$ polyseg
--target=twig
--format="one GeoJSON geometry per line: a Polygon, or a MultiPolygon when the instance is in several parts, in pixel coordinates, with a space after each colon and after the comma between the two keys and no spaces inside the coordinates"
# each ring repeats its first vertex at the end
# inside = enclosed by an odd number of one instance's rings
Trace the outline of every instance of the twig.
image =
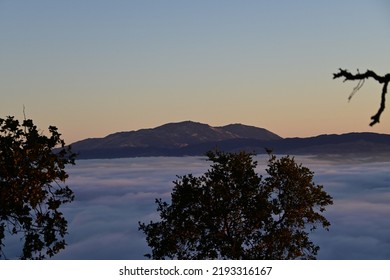
{"type": "Polygon", "coordinates": [[[349,97],[349,101],[357,91],[363,86],[365,79],[372,78],[379,83],[383,85],[381,96],[381,100],[379,108],[376,114],[371,117],[371,121],[370,126],[372,126],[380,122],[380,117],[383,112],[385,108],[386,99],[387,87],[390,81],[390,73],[386,74],[387,75],[381,76],[377,75],[374,71],[368,70],[364,73],[359,73],[355,74],[351,74],[348,70],[344,70],[340,68],[338,73],[333,73],[333,79],[344,77],[344,81],[355,80],[359,80],[358,84],[353,90],[349,97]]]}

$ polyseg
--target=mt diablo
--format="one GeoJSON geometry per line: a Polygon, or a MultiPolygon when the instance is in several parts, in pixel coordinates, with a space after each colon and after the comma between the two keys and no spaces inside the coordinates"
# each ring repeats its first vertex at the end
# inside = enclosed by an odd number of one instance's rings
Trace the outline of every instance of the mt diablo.
{"type": "Polygon", "coordinates": [[[266,153],[265,148],[270,149],[277,154],[317,154],[321,155],[332,154],[357,154],[361,155],[390,154],[390,135],[371,133],[352,133],[337,135],[323,135],[305,138],[283,138],[266,129],[240,124],[231,124],[219,127],[213,127],[207,124],[189,121],[170,123],[151,129],[142,129],[135,131],[114,133],[102,138],[91,138],[72,143],[72,150],[79,154],[78,159],[118,158],[152,156],[193,156],[204,155],[208,150],[217,149],[229,152],[243,150],[256,153],[266,153]]]}

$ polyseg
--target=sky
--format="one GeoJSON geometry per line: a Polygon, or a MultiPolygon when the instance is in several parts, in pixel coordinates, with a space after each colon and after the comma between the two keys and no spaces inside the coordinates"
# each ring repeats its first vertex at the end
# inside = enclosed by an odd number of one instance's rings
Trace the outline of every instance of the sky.
{"type": "MultiPolygon", "coordinates": [[[[210,166],[210,162],[201,157],[151,158],[137,158],[102,160],[79,160],[76,166],[67,167],[69,175],[67,183],[74,192],[76,198],[72,203],[63,205],[60,208],[68,222],[68,234],[65,238],[67,245],[54,259],[100,259],[104,260],[117,259],[145,259],[144,254],[151,253],[142,232],[138,231],[138,222],[158,221],[159,214],[156,210],[155,198],[160,198],[169,203],[173,186],[172,181],[177,179],[176,175],[192,174],[196,176],[202,175],[210,166]]],[[[390,204],[389,172],[390,162],[366,162],[355,158],[332,161],[305,156],[297,156],[295,160],[314,172],[313,182],[323,186],[325,191],[333,197],[334,204],[328,206],[323,214],[331,224],[328,232],[319,227],[310,235],[310,239],[321,248],[317,259],[343,260],[341,259],[360,260],[390,259],[390,204]]],[[[4,251],[9,259],[17,258],[21,251],[21,243],[17,236],[10,240],[7,236],[4,251]]],[[[266,177],[265,170],[268,158],[265,154],[255,158],[258,163],[257,173],[266,177]]]]}
{"type": "Polygon", "coordinates": [[[390,2],[383,0],[276,1],[188,0],[151,1],[147,0],[66,0],[0,0],[0,117],[13,116],[23,120],[23,105],[27,117],[32,119],[45,133],[49,125],[56,125],[67,143],[91,137],[102,137],[114,132],[156,127],[165,123],[191,120],[218,126],[233,123],[241,123],[265,128],[284,137],[302,137],[323,134],[363,131],[390,133],[390,112],[384,111],[380,124],[369,128],[370,117],[375,114],[379,106],[381,86],[369,80],[349,103],[348,97],[356,83],[332,80],[332,74],[342,67],[353,71],[371,69],[382,75],[390,72],[390,2]]]}

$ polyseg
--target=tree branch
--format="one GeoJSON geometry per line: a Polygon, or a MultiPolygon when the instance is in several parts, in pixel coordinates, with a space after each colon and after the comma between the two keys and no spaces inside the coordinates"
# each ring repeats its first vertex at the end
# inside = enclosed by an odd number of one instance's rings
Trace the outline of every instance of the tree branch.
{"type": "Polygon", "coordinates": [[[381,100],[379,108],[376,114],[371,117],[371,121],[370,126],[372,126],[380,122],[380,117],[383,112],[385,108],[386,96],[387,91],[387,87],[390,81],[390,73],[386,74],[387,75],[381,76],[377,75],[374,71],[368,70],[364,73],[362,73],[352,74],[347,70],[344,70],[340,68],[338,73],[333,73],[333,79],[344,77],[344,82],[346,81],[359,80],[359,84],[354,90],[352,96],[351,94],[349,100],[357,90],[360,89],[365,79],[372,78],[379,83],[383,85],[381,96],[381,100]]]}

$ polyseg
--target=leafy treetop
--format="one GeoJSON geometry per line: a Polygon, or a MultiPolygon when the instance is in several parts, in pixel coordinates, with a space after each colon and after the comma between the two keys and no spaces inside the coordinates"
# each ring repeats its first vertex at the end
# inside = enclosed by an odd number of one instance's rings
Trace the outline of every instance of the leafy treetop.
{"type": "Polygon", "coordinates": [[[53,256],[66,246],[64,238],[67,231],[67,221],[59,210],[60,205],[71,202],[74,198],[73,192],[64,183],[68,176],[65,170],[66,164],[75,164],[75,154],[71,151],[70,147],[66,147],[56,127],[50,125],[49,130],[50,136],[42,135],[31,119],[26,119],[21,123],[13,117],[9,117],[0,120],[0,257],[6,258],[4,251],[4,241],[7,236],[14,235],[19,235],[23,241],[23,247],[20,259],[40,259],[53,256]],[[56,153],[53,148],[60,148],[56,153]]]}
{"type": "Polygon", "coordinates": [[[257,163],[250,154],[244,152],[236,153],[217,152],[208,152],[208,157],[213,163],[210,170],[197,178],[191,174],[180,177],[175,181],[170,204],[159,199],[156,200],[157,210],[160,214],[160,221],[147,223],[139,223],[139,228],[146,236],[146,241],[153,251],[145,256],[156,259],[314,259],[319,249],[309,238],[309,233],[319,225],[327,229],[331,225],[322,214],[326,206],[333,203],[332,198],[324,191],[322,186],[316,185],[312,182],[313,172],[307,168],[297,164],[291,156],[278,159],[272,154],[269,159],[266,179],[256,174],[257,163]]]}

